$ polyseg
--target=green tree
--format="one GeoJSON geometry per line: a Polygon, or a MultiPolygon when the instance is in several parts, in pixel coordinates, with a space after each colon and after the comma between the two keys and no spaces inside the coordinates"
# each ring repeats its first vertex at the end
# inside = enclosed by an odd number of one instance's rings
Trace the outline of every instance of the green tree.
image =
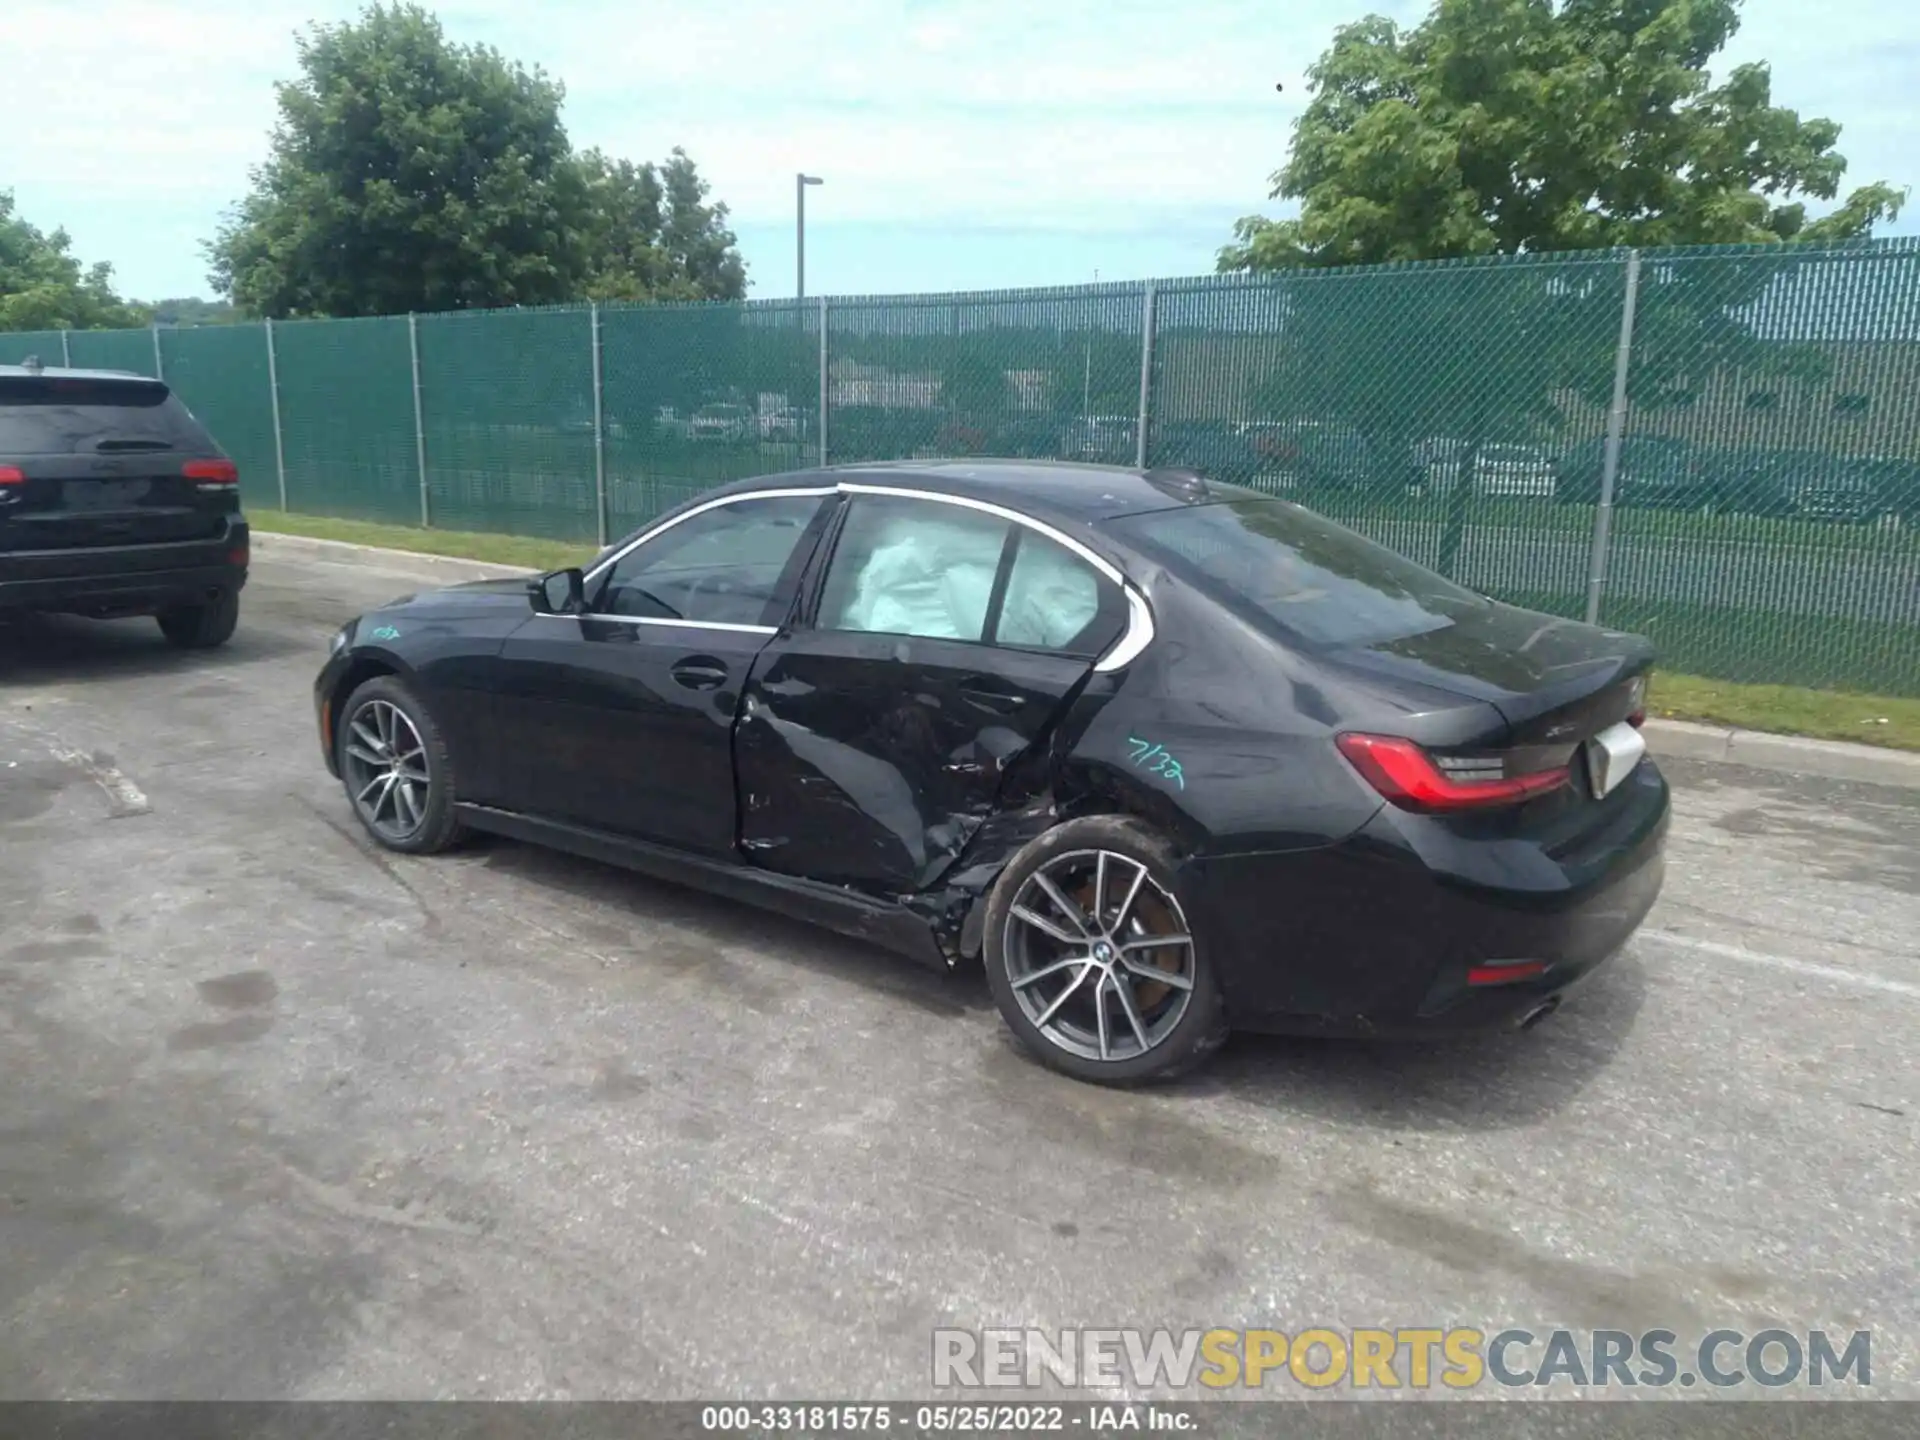
{"type": "Polygon", "coordinates": [[[129,327],[148,323],[145,310],[123,300],[113,290],[111,265],[103,261],[86,268],[72,255],[70,238],[62,228],[45,233],[16,214],[13,192],[0,190],[0,331],[129,327]]]}
{"type": "Polygon", "coordinates": [[[151,316],[154,323],[172,326],[193,326],[236,324],[244,318],[232,304],[198,297],[177,297],[157,300],[150,303],[151,316]]]}
{"type": "Polygon", "coordinates": [[[1831,201],[1839,194],[1846,163],[1835,149],[1841,127],[1773,104],[1768,66],[1738,65],[1716,86],[1706,67],[1737,29],[1739,0],[1439,0],[1423,22],[1407,30],[1377,15],[1344,27],[1309,72],[1312,99],[1296,123],[1290,158],[1273,179],[1273,197],[1300,201],[1298,219],[1244,218],[1218,259],[1221,270],[1356,264],[1582,248],[1853,239],[1897,214],[1906,193],[1878,183],[1855,189],[1828,216],[1809,220],[1806,200],[1831,201]]]}
{"type": "Polygon", "coordinates": [[[677,147],[662,165],[612,159],[595,148],[578,157],[585,188],[585,247],[589,269],[583,293],[599,300],[739,300],[746,292],[746,275],[733,232],[727,227],[728,207],[708,199],[710,188],[686,153],[677,147]]]}
{"type": "Polygon", "coordinates": [[[250,313],[271,316],[351,316],[559,302],[573,297],[587,270],[580,228],[584,186],[559,115],[564,89],[540,72],[509,62],[490,47],[451,44],[434,16],[414,4],[372,5],[356,21],[314,26],[297,42],[301,78],[277,86],[279,116],[268,161],[254,172],[252,189],[208,246],[214,287],[250,313]]]}
{"type": "MultiPolygon", "coordinates": [[[[1343,28],[1309,73],[1313,91],[1272,194],[1301,202],[1298,219],[1244,218],[1218,260],[1220,270],[1267,271],[1634,247],[1740,243],[1773,245],[1774,253],[1731,260],[1652,259],[1644,271],[1630,390],[1637,408],[1676,402],[1710,370],[1814,376],[1827,359],[1807,347],[1759,336],[1746,316],[1751,302],[1770,286],[1788,286],[1813,247],[1860,238],[1897,213],[1905,194],[1880,183],[1856,189],[1820,220],[1808,219],[1807,200],[1835,200],[1845,171],[1836,124],[1772,105],[1767,66],[1739,66],[1716,86],[1705,68],[1736,30],[1739,0],[1441,0],[1410,30],[1376,16],[1343,28]]],[[[1431,454],[1449,455],[1454,478],[1433,561],[1451,574],[1471,525],[1477,459],[1485,442],[1592,443],[1595,437],[1560,435],[1568,396],[1606,403],[1623,293],[1619,258],[1595,253],[1587,263],[1397,270],[1360,277],[1303,276],[1283,287],[1285,349],[1262,399],[1273,412],[1353,424],[1372,441],[1370,486],[1395,495],[1431,454]]]]}

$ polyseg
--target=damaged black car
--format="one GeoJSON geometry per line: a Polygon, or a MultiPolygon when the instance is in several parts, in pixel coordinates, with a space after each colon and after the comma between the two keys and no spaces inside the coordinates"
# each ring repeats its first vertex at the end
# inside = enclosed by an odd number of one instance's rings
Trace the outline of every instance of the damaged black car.
{"type": "Polygon", "coordinates": [[[1644,639],[1498,603],[1461,587],[1302,507],[1191,473],[1074,464],[975,461],[877,464],[754,478],[702,495],[610,547],[584,568],[423,592],[364,615],[338,632],[314,692],[324,759],[373,838],[402,853],[438,852],[471,828],[546,844],[791,913],[947,969],[978,958],[1007,1025],[1041,1061],[1087,1080],[1122,1082],[1178,1073],[1208,1056],[1232,1029],[1372,1036],[1437,1034],[1534,1023],[1627,940],[1654,902],[1662,879],[1669,792],[1639,733],[1653,652],[1644,639]]]}

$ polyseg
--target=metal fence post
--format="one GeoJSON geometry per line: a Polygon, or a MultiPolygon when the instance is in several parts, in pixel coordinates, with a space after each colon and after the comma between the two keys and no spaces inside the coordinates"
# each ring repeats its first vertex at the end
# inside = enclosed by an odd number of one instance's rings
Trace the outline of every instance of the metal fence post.
{"type": "Polygon", "coordinates": [[[409,312],[408,321],[413,409],[416,433],[416,446],[421,524],[423,528],[431,528],[431,511],[426,449],[417,317],[409,312]]]}
{"type": "Polygon", "coordinates": [[[602,346],[600,313],[597,302],[590,302],[590,331],[594,460],[596,494],[597,540],[603,548],[609,543],[610,521],[605,461],[602,346]]]}
{"type": "Polygon", "coordinates": [[[277,372],[277,356],[273,321],[269,317],[264,323],[267,356],[270,399],[278,488],[279,508],[284,514],[288,509],[288,495],[281,412],[277,372]]]}
{"type": "Polygon", "coordinates": [[[828,409],[830,392],[828,366],[829,362],[828,337],[828,302],[826,296],[819,298],[818,423],[819,465],[824,468],[828,463],[828,409]]]}
{"type": "Polygon", "coordinates": [[[62,351],[62,363],[64,368],[72,368],[72,362],[68,329],[64,327],[60,330],[60,335],[62,351]]]}
{"type": "Polygon", "coordinates": [[[164,382],[165,378],[160,329],[162,328],[156,323],[151,328],[152,343],[155,367],[155,378],[164,382]]]}
{"type": "Polygon", "coordinates": [[[1588,624],[1598,624],[1609,555],[1610,525],[1628,404],[1629,371],[1641,270],[1641,254],[1637,249],[1628,253],[1622,318],[1616,358],[1612,398],[1607,421],[1599,499],[1594,522],[1585,618],[1588,624]]]}
{"type": "Polygon", "coordinates": [[[1157,288],[1154,281],[1148,279],[1143,296],[1143,317],[1139,385],[1135,463],[1137,468],[1145,469],[1147,462],[1154,346],[1156,322],[1157,288]]]}

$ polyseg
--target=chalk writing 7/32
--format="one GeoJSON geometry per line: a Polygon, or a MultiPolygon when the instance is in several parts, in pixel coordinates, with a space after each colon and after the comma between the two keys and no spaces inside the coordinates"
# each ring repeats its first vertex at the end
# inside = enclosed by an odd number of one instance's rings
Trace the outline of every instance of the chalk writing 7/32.
{"type": "Polygon", "coordinates": [[[1129,735],[1127,742],[1132,751],[1131,760],[1136,767],[1167,779],[1182,791],[1185,787],[1183,771],[1178,761],[1161,745],[1129,735]]]}

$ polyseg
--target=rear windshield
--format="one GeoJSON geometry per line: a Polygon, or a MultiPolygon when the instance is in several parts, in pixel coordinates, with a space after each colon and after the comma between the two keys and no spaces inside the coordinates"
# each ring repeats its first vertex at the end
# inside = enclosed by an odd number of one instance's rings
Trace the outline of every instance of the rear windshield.
{"type": "Polygon", "coordinates": [[[1109,522],[1127,541],[1248,618],[1307,645],[1325,647],[1372,645],[1446,628],[1465,615],[1486,608],[1483,598],[1331,521],[1287,502],[1260,497],[1131,515],[1109,522]]]}
{"type": "Polygon", "coordinates": [[[197,421],[163,384],[151,381],[41,376],[0,376],[0,456],[133,453],[166,449],[187,449],[215,455],[211,441],[197,421]]]}

